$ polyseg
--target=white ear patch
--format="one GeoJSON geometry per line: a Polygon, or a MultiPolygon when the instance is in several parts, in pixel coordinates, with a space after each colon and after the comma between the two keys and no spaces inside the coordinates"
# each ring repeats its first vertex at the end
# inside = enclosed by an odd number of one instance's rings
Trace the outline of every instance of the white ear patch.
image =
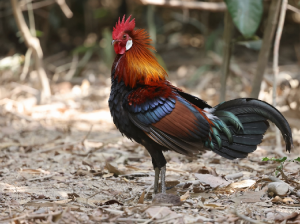
{"type": "Polygon", "coordinates": [[[126,44],[126,51],[130,49],[131,48],[133,44],[132,40],[128,40],[126,44]]]}

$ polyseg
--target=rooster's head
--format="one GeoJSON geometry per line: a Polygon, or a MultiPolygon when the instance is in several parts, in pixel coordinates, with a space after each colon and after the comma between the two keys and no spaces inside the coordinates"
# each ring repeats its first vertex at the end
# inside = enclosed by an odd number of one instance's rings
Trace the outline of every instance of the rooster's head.
{"type": "Polygon", "coordinates": [[[130,33],[132,32],[135,27],[135,21],[134,19],[130,21],[131,16],[130,15],[126,21],[125,20],[125,14],[121,22],[119,17],[119,21],[115,24],[117,25],[113,28],[112,38],[113,36],[112,44],[114,45],[114,49],[117,55],[118,54],[123,54],[132,47],[133,44],[132,37],[130,37],[130,33]]]}

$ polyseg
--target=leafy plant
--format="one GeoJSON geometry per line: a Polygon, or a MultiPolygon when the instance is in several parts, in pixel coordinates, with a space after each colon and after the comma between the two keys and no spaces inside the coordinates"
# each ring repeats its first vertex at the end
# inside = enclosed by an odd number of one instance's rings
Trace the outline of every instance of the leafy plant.
{"type": "Polygon", "coordinates": [[[263,12],[263,4],[262,0],[225,0],[226,5],[235,25],[245,38],[250,38],[254,35],[256,31],[259,26],[262,16],[263,12]]]}
{"type": "Polygon", "coordinates": [[[287,157],[279,158],[271,158],[265,157],[261,160],[264,161],[274,161],[280,163],[279,167],[278,165],[275,172],[275,176],[276,175],[280,172],[283,172],[283,166],[285,162],[300,162],[300,157],[297,158],[292,160],[287,160],[287,157]]]}

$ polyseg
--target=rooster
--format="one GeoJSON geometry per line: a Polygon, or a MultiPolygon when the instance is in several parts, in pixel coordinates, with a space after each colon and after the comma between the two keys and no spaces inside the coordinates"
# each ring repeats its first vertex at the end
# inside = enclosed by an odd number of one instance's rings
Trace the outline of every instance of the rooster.
{"type": "Polygon", "coordinates": [[[279,128],[286,143],[286,150],[290,151],[293,145],[291,130],[287,121],[277,109],[265,102],[256,99],[242,98],[228,101],[212,107],[202,100],[179,89],[166,80],[167,73],[150,50],[155,50],[147,33],[144,29],[135,29],[135,19],[131,20],[131,15],[125,22],[125,14],[123,19],[118,21],[113,29],[112,36],[112,44],[116,53],[116,57],[112,66],[111,79],[111,91],[109,99],[109,107],[114,123],[121,133],[130,139],[144,146],[152,157],[152,162],[155,173],[154,186],[154,195],[158,192],[159,175],[161,178],[161,192],[166,193],[165,177],[166,169],[166,160],[162,151],[172,150],[183,155],[192,156],[204,150],[210,150],[227,159],[244,158],[250,153],[256,150],[258,144],[262,142],[263,136],[269,126],[268,119],[279,128]]]}

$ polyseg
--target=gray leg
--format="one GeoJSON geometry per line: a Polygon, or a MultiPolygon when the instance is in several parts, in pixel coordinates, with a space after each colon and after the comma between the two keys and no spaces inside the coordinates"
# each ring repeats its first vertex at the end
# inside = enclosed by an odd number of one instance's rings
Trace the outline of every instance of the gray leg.
{"type": "Polygon", "coordinates": [[[154,194],[157,194],[158,192],[159,177],[160,173],[160,169],[157,167],[155,168],[155,172],[154,187],[154,194]]]}
{"type": "Polygon", "coordinates": [[[161,186],[162,188],[161,193],[165,194],[166,192],[165,176],[166,172],[166,166],[163,166],[161,169],[161,186]]]}

